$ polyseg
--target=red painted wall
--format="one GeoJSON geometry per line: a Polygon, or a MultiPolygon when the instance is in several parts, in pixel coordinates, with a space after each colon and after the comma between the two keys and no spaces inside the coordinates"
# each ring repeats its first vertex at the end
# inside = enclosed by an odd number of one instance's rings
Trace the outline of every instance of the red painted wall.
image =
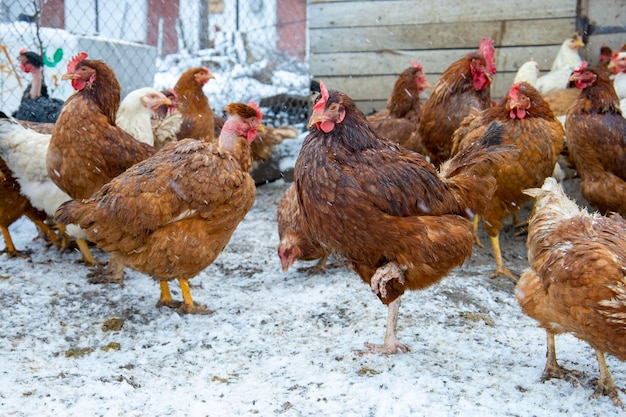
{"type": "Polygon", "coordinates": [[[146,43],[157,47],[158,41],[159,19],[163,19],[163,36],[162,55],[178,52],[178,39],[176,27],[176,22],[179,16],[179,0],[148,0],[148,13],[147,36],[146,43]]]}
{"type": "Polygon", "coordinates": [[[306,0],[278,0],[277,5],[277,23],[278,43],[277,45],[278,51],[297,58],[302,61],[305,59],[306,53],[306,0]]]}

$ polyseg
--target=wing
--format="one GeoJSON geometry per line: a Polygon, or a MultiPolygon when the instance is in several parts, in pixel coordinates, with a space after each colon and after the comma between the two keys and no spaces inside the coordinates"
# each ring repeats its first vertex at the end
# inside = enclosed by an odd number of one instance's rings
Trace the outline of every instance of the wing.
{"type": "Polygon", "coordinates": [[[194,140],[185,140],[165,147],[152,157],[134,166],[113,180],[99,191],[93,198],[98,200],[98,217],[101,222],[113,219],[121,229],[130,234],[139,234],[155,230],[163,225],[194,216],[209,218],[216,215],[213,211],[236,196],[246,182],[247,173],[242,172],[237,161],[214,145],[194,140]]]}

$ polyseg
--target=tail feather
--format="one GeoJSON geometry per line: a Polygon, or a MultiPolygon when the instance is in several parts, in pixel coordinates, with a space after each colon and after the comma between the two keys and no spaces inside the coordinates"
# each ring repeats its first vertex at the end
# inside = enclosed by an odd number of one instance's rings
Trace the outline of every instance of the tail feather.
{"type": "Polygon", "coordinates": [[[497,185],[494,175],[495,169],[498,165],[505,162],[505,158],[510,157],[511,153],[516,152],[513,147],[502,145],[503,124],[493,122],[478,141],[458,153],[441,166],[441,175],[448,186],[456,196],[461,205],[467,209],[470,215],[482,213],[492,197],[497,185]]]}
{"type": "Polygon", "coordinates": [[[65,225],[74,224],[79,226],[83,229],[88,229],[93,222],[91,219],[91,215],[95,209],[89,204],[85,204],[92,200],[69,200],[60,205],[55,214],[54,221],[65,225]]]}

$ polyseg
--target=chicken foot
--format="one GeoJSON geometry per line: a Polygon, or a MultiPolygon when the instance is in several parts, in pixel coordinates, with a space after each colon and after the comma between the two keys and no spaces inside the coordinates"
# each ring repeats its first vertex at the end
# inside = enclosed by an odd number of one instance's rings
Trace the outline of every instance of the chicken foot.
{"type": "MultiPolygon", "coordinates": [[[[361,356],[370,353],[381,353],[385,356],[392,354],[396,354],[399,350],[405,353],[409,350],[400,343],[397,337],[397,328],[398,314],[401,303],[401,298],[399,297],[388,305],[388,314],[385,338],[382,345],[378,345],[367,342],[365,344],[366,350],[356,353],[361,356]]],[[[400,283],[404,284],[405,280],[404,273],[396,263],[390,262],[377,269],[370,282],[370,286],[375,294],[380,294],[382,300],[387,296],[386,284],[393,279],[397,279],[400,283]]]]}
{"type": "Polygon", "coordinates": [[[10,258],[17,257],[28,259],[29,255],[25,253],[18,251],[15,247],[12,238],[8,229],[4,226],[0,226],[0,229],[4,238],[5,244],[5,248],[2,252],[7,254],[10,258]]]}
{"type": "Polygon", "coordinates": [[[518,279],[505,265],[502,256],[499,241],[499,233],[495,236],[491,236],[491,241],[493,249],[496,262],[496,271],[491,274],[491,278],[495,278],[501,275],[505,275],[512,279],[515,283],[518,279]]]}
{"type": "MultiPolygon", "coordinates": [[[[119,284],[122,288],[124,285],[123,278],[124,270],[123,272],[124,265],[112,255],[111,256],[108,263],[104,269],[101,265],[97,265],[92,271],[87,274],[88,282],[92,284],[110,284],[108,283],[119,284]]],[[[77,240],[77,244],[81,241],[77,240]]]]}
{"type": "Polygon", "coordinates": [[[541,378],[541,382],[546,382],[546,381],[554,378],[561,379],[568,381],[574,386],[578,386],[578,381],[576,380],[585,376],[582,372],[565,369],[558,364],[556,357],[555,340],[554,333],[546,331],[547,339],[547,354],[546,352],[547,359],[543,374],[541,378]]]}
{"type": "Polygon", "coordinates": [[[171,294],[168,281],[160,281],[161,297],[155,306],[159,307],[163,306],[175,309],[178,313],[187,314],[209,315],[213,313],[213,311],[202,305],[194,304],[190,291],[188,280],[184,279],[179,279],[179,283],[183,297],[183,301],[173,300],[171,294]]]}
{"type": "Polygon", "coordinates": [[[404,345],[400,343],[397,337],[397,328],[398,314],[401,303],[401,298],[399,297],[388,305],[388,314],[385,338],[382,345],[375,344],[367,342],[364,344],[367,349],[355,353],[359,356],[363,356],[366,354],[382,354],[383,356],[387,356],[391,354],[395,354],[399,351],[407,354],[408,350],[404,345]]]}
{"type": "Polygon", "coordinates": [[[600,370],[600,378],[595,383],[597,388],[591,398],[591,399],[595,399],[602,395],[608,396],[617,407],[624,408],[618,394],[618,389],[613,380],[607,366],[604,354],[604,352],[596,349],[596,354],[600,370]]]}

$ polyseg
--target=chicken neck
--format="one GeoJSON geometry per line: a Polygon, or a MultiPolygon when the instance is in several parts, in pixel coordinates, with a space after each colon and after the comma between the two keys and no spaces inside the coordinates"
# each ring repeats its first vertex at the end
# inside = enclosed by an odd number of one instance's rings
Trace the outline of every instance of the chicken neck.
{"type": "Polygon", "coordinates": [[[30,99],[36,99],[41,96],[42,85],[43,81],[43,77],[42,70],[34,66],[31,71],[32,77],[30,92],[30,99]]]}

